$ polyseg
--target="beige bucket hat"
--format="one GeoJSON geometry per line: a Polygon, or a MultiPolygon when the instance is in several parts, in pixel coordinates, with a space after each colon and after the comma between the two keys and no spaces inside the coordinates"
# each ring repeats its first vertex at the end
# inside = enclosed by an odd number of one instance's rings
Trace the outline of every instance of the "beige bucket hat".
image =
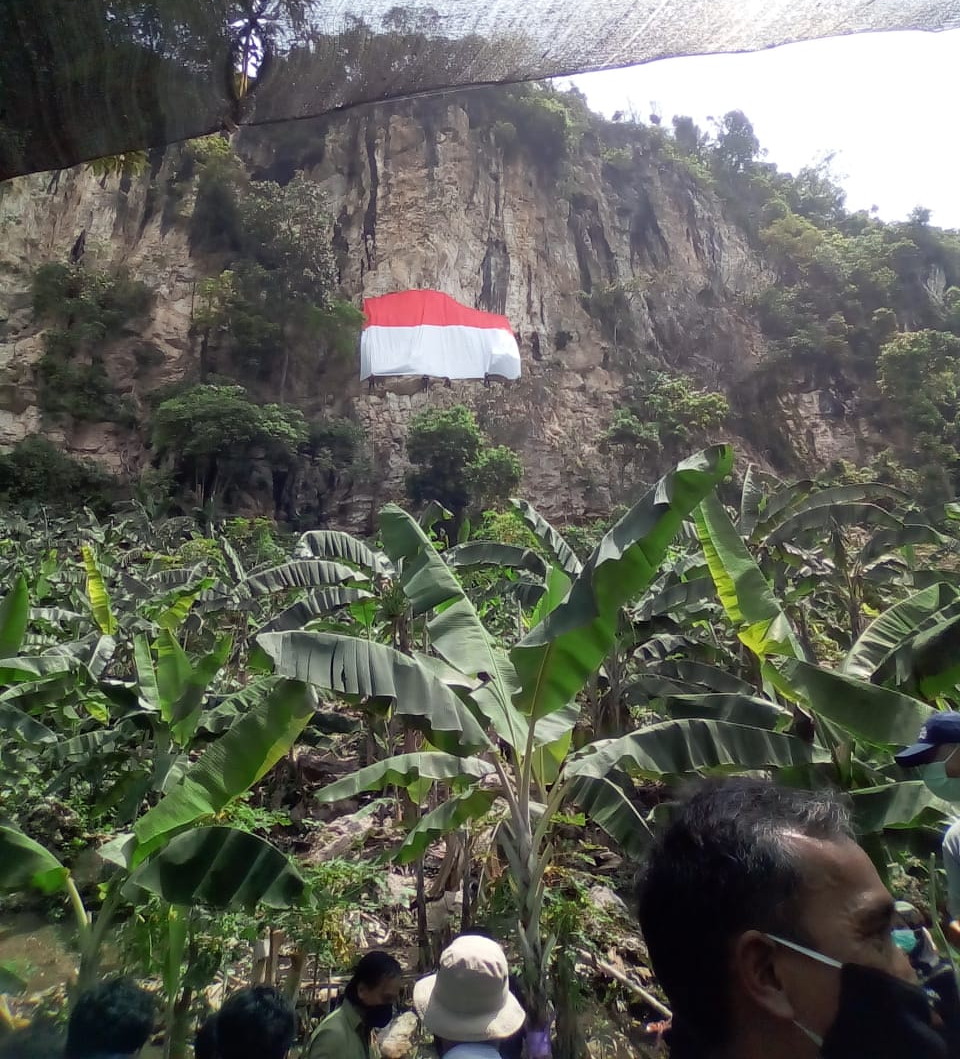
{"type": "Polygon", "coordinates": [[[510,991],[508,983],[509,969],[503,949],[494,941],[478,935],[462,935],[453,941],[441,954],[438,972],[417,981],[413,995],[414,1006],[426,1029],[446,1041],[463,1042],[491,1041],[510,1037],[521,1028],[525,1020],[525,1010],[510,991]]]}

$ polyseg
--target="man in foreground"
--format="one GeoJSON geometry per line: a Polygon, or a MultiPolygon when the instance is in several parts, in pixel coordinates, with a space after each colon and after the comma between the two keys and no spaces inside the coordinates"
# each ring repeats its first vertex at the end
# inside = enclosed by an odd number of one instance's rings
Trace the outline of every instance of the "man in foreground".
{"type": "Polygon", "coordinates": [[[477,935],[460,935],[441,954],[437,973],[417,981],[414,991],[414,1006],[426,1030],[434,1035],[437,1054],[445,1059],[500,1059],[499,1043],[511,1037],[524,1025],[525,1011],[509,988],[509,968],[503,949],[493,940],[477,935]]]}
{"type": "Polygon", "coordinates": [[[949,1052],[934,1026],[930,1000],[892,936],[896,906],[867,856],[855,842],[847,810],[830,795],[780,788],[764,780],[734,780],[704,783],[680,807],[653,850],[639,893],[640,921],[655,974],[667,994],[675,1017],[670,1039],[672,1059],[810,1059],[818,1055],[831,1059],[943,1059],[949,1052]]]}

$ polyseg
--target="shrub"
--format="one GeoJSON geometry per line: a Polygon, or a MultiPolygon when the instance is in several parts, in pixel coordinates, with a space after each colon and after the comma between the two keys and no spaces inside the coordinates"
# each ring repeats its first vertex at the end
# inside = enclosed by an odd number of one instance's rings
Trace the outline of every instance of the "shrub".
{"type": "Polygon", "coordinates": [[[45,413],[70,415],[79,420],[110,421],[132,426],[135,421],[135,413],[130,401],[119,394],[108,377],[102,359],[104,345],[120,336],[125,326],[148,312],[153,296],[144,284],[122,272],[112,273],[102,270],[90,270],[83,266],[47,263],[34,272],[32,291],[35,318],[49,325],[44,335],[44,355],[37,364],[38,404],[45,413]]]}
{"type": "Polygon", "coordinates": [[[489,448],[472,411],[460,404],[448,409],[431,409],[415,416],[411,422],[407,438],[407,454],[414,467],[407,476],[407,493],[416,504],[436,500],[452,512],[458,522],[470,506],[480,500],[489,501],[509,496],[519,483],[523,468],[516,454],[506,447],[489,448]]]}
{"type": "Polygon", "coordinates": [[[254,449],[261,448],[272,463],[290,464],[309,435],[302,412],[289,406],[254,404],[241,386],[202,384],[188,389],[159,403],[153,418],[152,429],[153,446],[159,455],[170,459],[182,479],[193,480],[198,492],[214,498],[230,485],[242,480],[249,469],[249,461],[254,449]]]}
{"type": "Polygon", "coordinates": [[[0,494],[8,504],[37,503],[68,508],[91,507],[98,512],[108,510],[116,495],[118,483],[114,477],[94,463],[74,459],[61,451],[44,438],[35,435],[24,439],[9,452],[0,456],[0,494]]]}
{"type": "Polygon", "coordinates": [[[330,417],[312,422],[309,426],[308,446],[314,456],[328,459],[333,470],[344,470],[358,462],[365,436],[361,427],[352,421],[341,417],[330,417]]]}
{"type": "Polygon", "coordinates": [[[70,363],[47,352],[37,364],[38,387],[38,403],[42,412],[49,415],[68,415],[79,421],[112,422],[129,427],[136,425],[136,410],[130,398],[121,396],[113,386],[100,360],[84,364],[70,363]]]}

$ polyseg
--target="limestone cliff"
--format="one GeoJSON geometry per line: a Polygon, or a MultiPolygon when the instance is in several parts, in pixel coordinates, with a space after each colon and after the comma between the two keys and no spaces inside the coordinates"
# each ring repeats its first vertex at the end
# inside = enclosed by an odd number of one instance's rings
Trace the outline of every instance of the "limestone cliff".
{"type": "MultiPolygon", "coordinates": [[[[402,489],[405,426],[413,413],[429,405],[468,403],[491,438],[519,450],[525,467],[524,492],[552,518],[575,519],[607,512],[619,498],[609,459],[597,444],[629,380],[655,363],[692,375],[702,385],[736,395],[764,348],[748,299],[774,278],[716,196],[660,152],[633,143],[628,165],[611,124],[606,142],[589,132],[575,155],[559,166],[539,163],[534,145],[501,142],[496,125],[478,120],[467,101],[459,99],[368,110],[332,122],[291,125],[277,132],[245,132],[236,146],[254,178],[284,180],[300,167],[325,191],[335,223],[332,235],[344,293],[353,299],[411,287],[436,287],[472,306],[509,315],[520,338],[525,376],[517,383],[390,380],[360,385],[355,370],[327,372],[298,386],[296,399],[312,410],[324,409],[356,418],[366,430],[373,473],[352,498],[349,521],[360,524],[374,505],[402,489]],[[627,315],[612,324],[591,308],[589,293],[607,288],[621,290],[627,315]]],[[[137,178],[98,178],[83,168],[22,178],[0,186],[0,447],[41,429],[65,448],[132,475],[150,458],[142,431],[113,424],[43,424],[37,407],[34,368],[43,343],[30,309],[30,276],[38,263],[66,259],[82,232],[86,260],[125,267],[156,291],[150,320],[112,347],[107,368],[113,382],[142,408],[146,393],[187,373],[197,357],[191,323],[197,284],[211,264],[191,255],[185,220],[191,209],[190,191],[178,202],[168,196],[182,147],[151,155],[149,169],[137,178]]],[[[769,415],[794,415],[796,449],[815,462],[864,456],[857,423],[836,417],[816,392],[798,396],[792,408],[770,407],[769,415]]],[[[741,436],[739,454],[769,463],[772,455],[741,436]]],[[[733,418],[727,436],[745,433],[733,418]]],[[[267,496],[256,499],[266,514],[271,502],[267,496]]]]}

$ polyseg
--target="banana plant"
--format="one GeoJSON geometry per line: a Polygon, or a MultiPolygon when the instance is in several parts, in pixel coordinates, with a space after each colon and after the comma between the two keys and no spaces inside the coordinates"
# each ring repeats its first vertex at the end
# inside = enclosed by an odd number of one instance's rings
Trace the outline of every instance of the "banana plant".
{"type": "Polygon", "coordinates": [[[452,796],[424,816],[408,834],[397,855],[403,861],[417,860],[429,842],[502,804],[505,817],[498,836],[511,867],[532,1022],[540,1030],[548,1019],[546,980],[552,942],[542,936],[540,920],[545,875],[553,853],[551,826],[562,803],[574,798],[590,808],[598,822],[633,851],[641,848],[647,824],[618,777],[626,773],[648,778],[730,770],[747,758],[763,768],[798,768],[829,761],[829,754],[789,734],[723,721],[701,720],[670,721],[573,751],[570,737],[581,711],[578,695],[604,662],[616,640],[621,607],[642,596],[658,574],[664,555],[687,517],[731,470],[732,452],[723,445],[700,453],[663,478],[612,528],[582,568],[558,540],[551,565],[566,581],[567,591],[543,594],[537,624],[508,651],[488,634],[456,574],[413,518],[390,504],[380,514],[384,551],[400,571],[400,582],[414,617],[423,619],[427,650],[404,655],[389,648],[344,635],[298,631],[265,633],[258,640],[280,676],[308,681],[347,700],[363,697],[385,699],[429,740],[430,747],[371,765],[323,790],[318,797],[329,802],[391,785],[424,788],[424,781],[449,784],[452,796]]]}
{"type": "MultiPolygon", "coordinates": [[[[225,708],[236,707],[235,720],[192,764],[183,757],[179,771],[167,768],[162,798],[135,821],[130,832],[120,832],[99,851],[105,865],[109,865],[99,908],[94,913],[86,908],[70,870],[47,850],[13,826],[0,826],[0,891],[33,888],[49,893],[62,891],[74,913],[80,957],[77,990],[82,991],[97,978],[104,944],[120,907],[142,904],[148,894],[160,897],[169,920],[169,962],[165,969],[167,1008],[166,1056],[173,1059],[183,1055],[183,1004],[176,1001],[181,988],[182,960],[174,957],[189,931],[192,908],[224,909],[286,908],[300,900],[305,883],[286,856],[260,837],[217,823],[218,814],[262,779],[289,750],[314,714],[317,695],[305,684],[269,676],[220,703],[216,710],[226,718],[225,708]]],[[[196,669],[178,675],[187,689],[177,695],[176,674],[170,694],[159,691],[165,679],[158,679],[152,689],[158,696],[158,711],[170,706],[169,730],[176,733],[196,711],[176,713],[185,700],[192,702],[190,680],[196,669]]]]}
{"type": "MultiPolygon", "coordinates": [[[[696,524],[706,562],[728,622],[759,665],[744,681],[723,669],[679,657],[650,666],[633,687],[638,701],[665,718],[735,721],[776,731],[789,731],[828,754],[828,767],[786,769],[779,774],[784,781],[817,786],[825,781],[850,791],[864,835],[878,835],[911,828],[927,829],[943,820],[949,808],[918,783],[907,781],[893,763],[893,751],[911,740],[935,707],[956,702],[960,672],[954,662],[957,643],[960,590],[942,582],[910,595],[875,618],[858,636],[835,669],[818,663],[805,647],[782,604],[724,508],[715,497],[707,497],[696,512],[696,524]]],[[[755,768],[755,759],[744,757],[740,768],[755,768]]]]}

